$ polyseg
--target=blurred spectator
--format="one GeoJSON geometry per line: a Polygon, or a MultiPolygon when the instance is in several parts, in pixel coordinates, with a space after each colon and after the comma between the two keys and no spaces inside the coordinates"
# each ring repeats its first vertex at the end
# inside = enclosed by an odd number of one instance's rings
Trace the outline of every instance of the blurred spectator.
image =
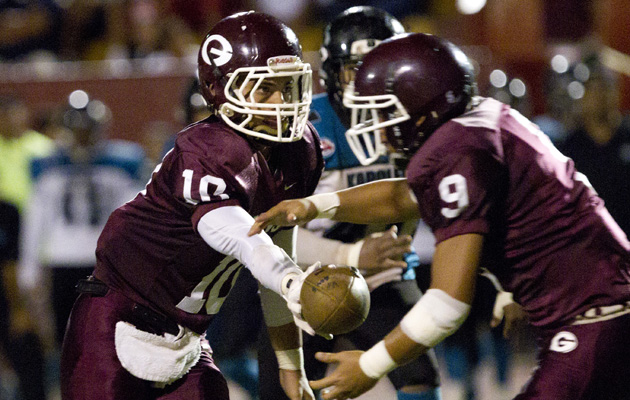
{"type": "Polygon", "coordinates": [[[233,0],[229,1],[221,0],[166,0],[169,8],[172,13],[180,18],[199,36],[205,35],[209,28],[221,19],[239,11],[246,11],[254,8],[259,11],[264,11],[258,5],[254,6],[253,1],[243,0],[233,0]]]}
{"type": "Polygon", "coordinates": [[[144,150],[145,156],[142,168],[139,175],[142,182],[146,183],[150,178],[155,168],[159,164],[166,153],[174,144],[175,134],[179,129],[169,122],[160,120],[150,122],[144,127],[140,143],[144,150]]]}
{"type": "Polygon", "coordinates": [[[561,54],[556,54],[551,61],[551,67],[547,74],[545,81],[544,88],[545,113],[532,118],[532,120],[551,140],[556,146],[560,146],[566,140],[568,133],[572,126],[573,109],[576,93],[570,89],[572,82],[580,81],[574,77],[576,70],[569,69],[567,57],[561,54]]]}
{"type": "Polygon", "coordinates": [[[183,99],[184,124],[188,125],[207,118],[212,114],[205,100],[199,91],[199,83],[197,78],[192,78],[183,99]]]}
{"type": "Polygon", "coordinates": [[[630,233],[630,117],[620,111],[617,76],[600,63],[596,56],[590,56],[581,65],[586,68],[588,78],[583,82],[583,96],[577,102],[577,113],[575,117],[576,128],[571,131],[566,141],[560,149],[565,155],[573,159],[578,170],[587,176],[594,188],[605,202],[610,213],[627,235],[630,233]]]}
{"type": "Polygon", "coordinates": [[[363,5],[367,5],[377,7],[390,13],[400,19],[412,14],[423,14],[427,12],[432,2],[430,1],[396,0],[372,0],[368,1],[348,0],[340,0],[336,1],[330,0],[313,0],[322,9],[324,20],[330,20],[344,10],[354,6],[363,5]]]}
{"type": "Polygon", "coordinates": [[[0,95],[0,198],[14,204],[21,211],[27,199],[31,189],[31,175],[30,164],[32,159],[48,155],[53,150],[53,143],[51,139],[29,128],[30,110],[20,97],[12,95],[0,95]]]}
{"type": "Polygon", "coordinates": [[[123,3],[123,31],[116,36],[110,34],[110,41],[105,58],[140,58],[169,56],[174,57],[181,57],[195,53],[198,49],[197,40],[192,31],[181,19],[174,15],[165,16],[158,0],[129,0],[123,3]]]}
{"type": "Polygon", "coordinates": [[[145,164],[143,168],[142,177],[145,182],[149,179],[154,169],[168,151],[174,146],[176,137],[176,132],[182,128],[195,122],[203,120],[211,115],[210,111],[205,100],[199,91],[198,78],[190,78],[181,102],[175,111],[175,119],[181,123],[181,127],[177,128],[165,121],[153,121],[146,126],[142,136],[142,145],[146,153],[145,164]]]}
{"type": "Polygon", "coordinates": [[[97,0],[88,2],[74,1],[67,10],[64,21],[63,38],[63,47],[65,58],[91,60],[114,59],[140,59],[150,57],[186,57],[197,53],[199,39],[182,18],[170,11],[167,3],[163,0],[120,0],[114,1],[97,0]]]}
{"type": "Polygon", "coordinates": [[[119,31],[122,24],[121,17],[122,1],[93,0],[89,1],[72,1],[64,7],[63,20],[60,35],[60,57],[67,60],[89,59],[103,52],[102,48],[107,40],[108,35],[119,31]]]}
{"type": "Polygon", "coordinates": [[[58,41],[61,18],[61,10],[57,1],[51,0],[0,0],[0,60],[21,60],[37,51],[46,51],[54,53],[58,50],[58,41]]]}
{"type": "Polygon", "coordinates": [[[500,69],[495,69],[490,73],[488,90],[487,96],[494,98],[508,105],[522,114],[527,117],[531,117],[531,103],[526,83],[521,79],[517,77],[511,77],[500,69]]]}
{"type": "Polygon", "coordinates": [[[144,153],[137,144],[121,141],[106,140],[104,136],[111,114],[106,105],[99,101],[91,99],[84,91],[75,91],[69,97],[69,104],[61,115],[57,131],[55,152],[51,156],[33,161],[34,182],[33,191],[27,205],[21,235],[20,283],[30,296],[33,307],[41,313],[40,323],[54,325],[54,333],[42,325],[40,330],[49,342],[55,341],[57,346],[61,344],[67,319],[76,297],[74,287],[77,281],[91,274],[96,261],[95,252],[97,239],[110,213],[116,208],[133,197],[143,187],[137,178],[144,153]],[[55,321],[51,324],[48,309],[51,303],[55,321]]]}
{"type": "Polygon", "coordinates": [[[44,382],[44,360],[42,346],[34,329],[34,323],[17,284],[16,271],[18,256],[19,214],[16,207],[8,203],[0,201],[0,338],[1,352],[5,354],[19,381],[20,400],[41,400],[46,398],[44,382]]]}

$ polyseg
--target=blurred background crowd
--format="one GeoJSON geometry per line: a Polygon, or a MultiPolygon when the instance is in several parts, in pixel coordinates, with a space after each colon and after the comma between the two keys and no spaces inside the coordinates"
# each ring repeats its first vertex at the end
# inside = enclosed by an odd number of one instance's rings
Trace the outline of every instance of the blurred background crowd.
{"type": "MultiPolygon", "coordinates": [[[[235,12],[250,9],[271,14],[288,23],[298,35],[316,76],[323,28],[337,14],[353,5],[374,5],[389,12],[402,21],[408,31],[434,33],[453,41],[474,61],[481,95],[496,97],[534,120],[564,154],[587,176],[625,232],[630,233],[630,89],[630,1],[621,0],[297,0],[0,0],[0,227],[1,299],[0,399],[57,399],[58,353],[66,321],[74,298],[73,284],[92,270],[97,237],[110,212],[142,189],[178,130],[199,118],[205,107],[194,86],[198,47],[207,31],[220,19],[235,12]]],[[[489,316],[469,321],[468,328],[438,349],[445,399],[507,399],[517,391],[527,371],[519,375],[519,368],[533,368],[533,345],[526,331],[509,343],[487,328],[489,316]]],[[[230,375],[240,386],[235,386],[235,398],[256,398],[256,365],[252,364],[253,347],[239,353],[227,352],[222,358],[244,360],[230,375]]],[[[315,92],[322,91],[315,76],[315,92]]]]}

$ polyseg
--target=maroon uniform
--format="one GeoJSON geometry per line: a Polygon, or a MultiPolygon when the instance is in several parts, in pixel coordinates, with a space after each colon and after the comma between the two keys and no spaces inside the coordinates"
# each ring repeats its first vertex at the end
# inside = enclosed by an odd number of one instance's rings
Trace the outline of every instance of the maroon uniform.
{"type": "MultiPolygon", "coordinates": [[[[135,386],[143,387],[148,383],[132,377],[121,368],[113,347],[113,328],[121,318],[145,330],[160,334],[175,323],[201,333],[205,332],[212,318],[218,311],[242,267],[239,261],[213,250],[196,231],[196,225],[203,215],[217,207],[240,206],[254,216],[285,199],[311,195],[324,168],[318,135],[309,124],[302,140],[273,147],[268,161],[251,146],[250,142],[214,117],[192,125],[179,133],[175,145],[156,169],[145,190],[112,214],[98,242],[95,276],[110,288],[104,297],[81,296],[74,309],[66,339],[73,346],[65,346],[62,369],[66,375],[85,363],[101,363],[104,370],[101,385],[106,393],[103,398],[118,398],[115,393],[128,393],[135,386]],[[155,324],[138,319],[137,307],[142,309],[155,324]]],[[[220,374],[212,374],[211,358],[203,358],[177,385],[185,385],[209,374],[224,382],[220,374]]],[[[76,373],[72,383],[67,382],[64,391],[78,397],[90,382],[80,385],[76,373]]]]}
{"type": "Polygon", "coordinates": [[[307,129],[302,140],[276,146],[268,164],[246,139],[213,118],[191,126],[179,133],[174,149],[166,155],[144,192],[112,214],[98,242],[96,276],[113,288],[120,290],[135,301],[156,309],[179,323],[200,333],[205,331],[213,315],[217,313],[229,291],[241,267],[239,262],[210,248],[195,230],[197,222],[206,213],[218,207],[233,205],[240,206],[255,216],[281,201],[311,195],[318,181],[323,167],[319,139],[312,129],[307,129]]]}
{"type": "MultiPolygon", "coordinates": [[[[482,251],[479,265],[493,273],[529,315],[531,323],[539,328],[541,349],[539,367],[517,400],[629,400],[630,393],[630,243],[584,176],[575,170],[573,161],[561,154],[535,125],[510,107],[495,100],[477,97],[473,66],[464,53],[451,42],[430,34],[410,33],[383,41],[363,59],[354,79],[354,94],[344,94],[344,102],[352,111],[352,126],[346,131],[352,148],[363,163],[368,163],[386,150],[380,139],[383,135],[399,155],[409,160],[407,172],[408,182],[417,199],[420,213],[434,233],[438,243],[458,237],[472,249],[482,251]],[[484,248],[478,249],[476,240],[461,239],[466,234],[482,235],[484,248]]],[[[467,279],[462,286],[471,290],[473,282],[467,279]]],[[[457,251],[451,242],[443,244],[447,249],[457,251]]]]}
{"type": "Polygon", "coordinates": [[[625,329],[627,335],[630,322],[630,302],[630,244],[584,176],[576,171],[572,161],[558,152],[536,126],[514,110],[494,99],[484,99],[479,106],[439,127],[411,159],[407,172],[408,180],[418,200],[421,215],[434,231],[438,243],[456,235],[479,233],[486,236],[482,266],[497,276],[502,285],[527,312],[533,325],[542,328],[543,360],[525,399],[618,398],[622,380],[630,380],[630,342],[618,335],[597,336],[593,331],[611,331],[625,329]],[[616,388],[602,398],[602,387],[588,387],[587,383],[606,375],[603,370],[617,375],[616,388]],[[581,373],[567,372],[563,368],[573,364],[581,373]],[[608,321],[584,325],[590,317],[608,321]],[[601,315],[612,311],[608,319],[601,315]]]}

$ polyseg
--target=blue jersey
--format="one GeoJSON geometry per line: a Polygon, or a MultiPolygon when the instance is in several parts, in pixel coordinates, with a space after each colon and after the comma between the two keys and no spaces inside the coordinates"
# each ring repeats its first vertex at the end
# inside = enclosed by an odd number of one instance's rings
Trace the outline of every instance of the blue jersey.
{"type": "Polygon", "coordinates": [[[360,166],[360,163],[350,148],[345,136],[346,128],[338,117],[331,104],[326,93],[322,93],[314,96],[311,106],[311,113],[309,118],[320,135],[324,159],[326,164],[325,170],[336,170],[360,166]]]}

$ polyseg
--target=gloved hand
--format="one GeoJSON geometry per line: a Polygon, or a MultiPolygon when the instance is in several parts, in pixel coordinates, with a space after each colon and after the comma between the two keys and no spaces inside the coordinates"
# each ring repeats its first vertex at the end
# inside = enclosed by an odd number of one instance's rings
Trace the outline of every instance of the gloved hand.
{"type": "MultiPolygon", "coordinates": [[[[318,261],[312,265],[305,271],[301,274],[295,275],[289,285],[288,290],[284,296],[283,296],[287,302],[287,305],[293,314],[295,325],[312,336],[316,334],[315,330],[301,317],[302,306],[300,302],[300,295],[303,283],[307,276],[321,268],[321,262],[318,261]]],[[[320,335],[329,340],[334,336],[330,335],[320,335]]]]}

